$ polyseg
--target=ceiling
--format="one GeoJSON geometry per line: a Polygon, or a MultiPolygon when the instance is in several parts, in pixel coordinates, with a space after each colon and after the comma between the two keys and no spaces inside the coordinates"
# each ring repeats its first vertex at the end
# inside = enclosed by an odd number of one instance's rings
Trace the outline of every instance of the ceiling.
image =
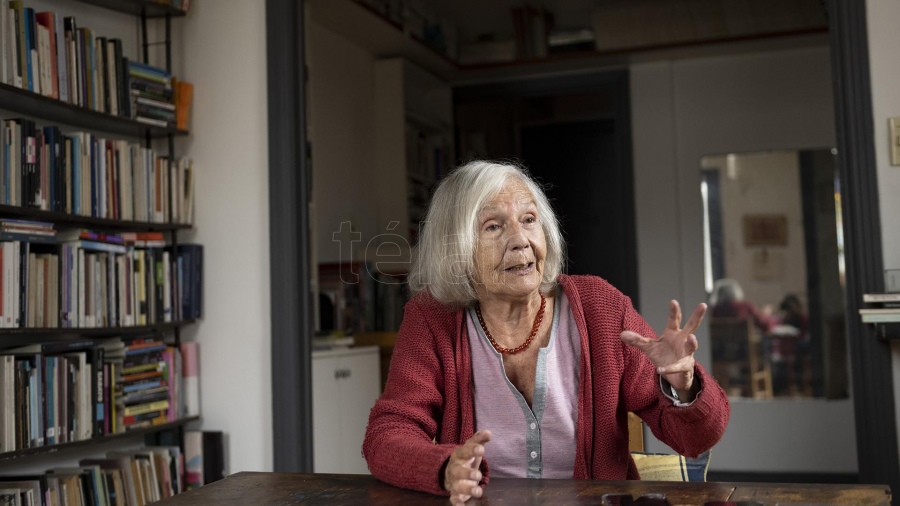
{"type": "Polygon", "coordinates": [[[639,27],[650,27],[650,31],[663,32],[694,33],[698,38],[757,34],[825,28],[827,24],[823,2],[819,0],[529,0],[419,0],[410,2],[411,7],[448,20],[458,28],[460,42],[472,40],[481,33],[513,33],[512,8],[527,4],[544,7],[552,13],[557,28],[596,27],[605,20],[608,25],[620,27],[624,24],[639,27]]]}

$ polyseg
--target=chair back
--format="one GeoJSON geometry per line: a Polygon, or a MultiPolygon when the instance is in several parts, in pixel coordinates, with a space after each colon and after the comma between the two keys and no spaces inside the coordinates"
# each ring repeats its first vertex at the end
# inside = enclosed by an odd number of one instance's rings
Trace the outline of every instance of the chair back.
{"type": "Polygon", "coordinates": [[[771,398],[773,394],[772,389],[771,370],[762,350],[762,337],[751,318],[736,318],[712,317],[709,324],[713,355],[712,375],[729,396],[740,396],[758,398],[771,398]]]}

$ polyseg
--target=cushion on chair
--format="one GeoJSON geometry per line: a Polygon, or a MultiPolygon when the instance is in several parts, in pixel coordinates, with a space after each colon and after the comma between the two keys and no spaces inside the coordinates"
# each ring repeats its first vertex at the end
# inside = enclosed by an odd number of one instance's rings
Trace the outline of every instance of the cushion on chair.
{"type": "Polygon", "coordinates": [[[709,463],[710,452],[706,451],[696,458],[690,458],[675,454],[657,454],[641,452],[631,452],[642,480],[651,481],[672,481],[695,482],[705,482],[709,463]]]}

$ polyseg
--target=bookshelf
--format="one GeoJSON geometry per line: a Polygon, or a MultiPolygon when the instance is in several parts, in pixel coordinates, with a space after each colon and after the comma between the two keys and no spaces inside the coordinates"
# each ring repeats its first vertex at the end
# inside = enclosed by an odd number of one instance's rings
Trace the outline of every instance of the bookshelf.
{"type": "Polygon", "coordinates": [[[0,216],[48,222],[73,227],[97,228],[105,230],[120,231],[173,232],[179,230],[187,230],[191,228],[191,224],[181,223],[152,223],[130,220],[121,220],[74,215],[62,212],[41,210],[33,208],[0,204],[0,216]]]}
{"type": "Polygon", "coordinates": [[[187,136],[189,131],[172,128],[146,125],[133,119],[92,110],[38,94],[6,84],[0,83],[0,109],[39,118],[43,121],[83,128],[94,131],[113,133],[120,136],[141,138],[147,136],[154,138],[166,137],[170,135],[187,136]]]}
{"type": "Polygon", "coordinates": [[[147,0],[77,0],[83,3],[95,5],[106,9],[136,16],[143,16],[147,18],[174,17],[182,17],[186,15],[186,11],[170,3],[147,0]]]}
{"type": "Polygon", "coordinates": [[[5,461],[14,459],[18,459],[29,456],[53,453],[74,449],[81,447],[87,447],[101,443],[105,443],[124,439],[142,435],[155,433],[175,429],[181,429],[184,425],[200,420],[200,416],[188,416],[176,421],[155,426],[151,428],[136,429],[125,433],[119,433],[83,440],[18,450],[10,452],[0,453],[0,461],[5,461]]]}
{"type": "MultiPolygon", "coordinates": [[[[144,54],[113,55],[113,42],[97,34],[97,57],[78,52],[79,64],[101,66],[107,74],[95,74],[93,106],[80,105],[0,82],[1,119],[22,118],[37,125],[38,152],[35,163],[39,186],[28,187],[26,161],[16,166],[1,156],[0,187],[8,190],[0,207],[0,224],[24,220],[46,223],[53,233],[48,243],[4,236],[2,245],[16,243],[45,255],[48,272],[56,272],[55,278],[44,278],[44,299],[32,298],[30,257],[21,255],[21,287],[8,280],[1,290],[28,304],[28,310],[44,305],[45,323],[24,322],[25,309],[14,311],[13,327],[0,328],[0,356],[16,355],[0,366],[5,372],[14,367],[15,386],[6,385],[0,396],[0,428],[10,432],[0,433],[0,475],[15,474],[35,460],[45,467],[48,457],[70,469],[72,458],[90,457],[114,459],[89,453],[109,449],[108,443],[125,445],[143,436],[171,434],[166,440],[179,442],[150,457],[147,472],[159,465],[158,490],[151,480],[141,484],[155,491],[145,498],[162,498],[184,489],[185,471],[179,462],[184,456],[184,426],[200,419],[189,393],[179,386],[188,379],[187,351],[182,354],[181,330],[199,319],[199,291],[202,279],[201,246],[178,244],[178,231],[191,229],[190,202],[183,199],[188,181],[180,178],[173,138],[188,135],[188,130],[174,127],[174,118],[160,120],[156,126],[133,118],[120,106],[129,102],[139,116],[141,112],[128,62],[148,64],[147,19],[159,18],[165,22],[164,41],[166,60],[160,75],[171,76],[171,19],[186,16],[184,9],[152,0],[73,0],[70,5],[78,16],[78,2],[138,17],[144,54]],[[89,147],[87,179],[76,179],[73,133],[60,133],[55,145],[45,133],[56,126],[58,133],[82,129],[89,147]],[[12,394],[18,403],[21,390],[32,393],[10,417],[4,407],[12,394]],[[97,322],[81,320],[77,307],[96,303],[97,322]],[[79,272],[78,254],[91,259],[96,279],[79,272]],[[180,263],[181,255],[191,249],[198,255],[196,264],[180,263]],[[139,186],[138,176],[123,176],[143,164],[145,186],[139,186]],[[72,157],[52,162],[53,145],[72,157]],[[76,194],[83,191],[89,197],[76,212],[76,194]],[[56,411],[55,424],[35,414],[56,411]],[[196,312],[185,312],[185,303],[194,300],[196,312]],[[140,386],[122,393],[113,386],[140,386]],[[124,234],[137,234],[126,246],[124,234]],[[187,286],[197,299],[187,299],[187,286]],[[90,240],[81,229],[96,233],[90,240]],[[21,176],[20,187],[10,182],[21,176]],[[129,373],[128,367],[147,369],[129,373]]],[[[81,471],[96,483],[120,475],[98,467],[81,471]]],[[[62,62],[51,68],[53,86],[63,89],[63,73],[73,69],[62,62]]],[[[19,150],[19,144],[2,144],[0,150],[19,150]]],[[[54,32],[64,52],[62,32],[54,32]]],[[[170,98],[171,87],[156,93],[170,98]]],[[[61,18],[51,28],[62,31],[61,18]]],[[[6,317],[10,306],[0,305],[6,317]]],[[[8,1],[0,0],[0,7],[8,8],[8,1]]]]}
{"type": "Polygon", "coordinates": [[[426,44],[423,39],[413,33],[400,21],[387,16],[361,0],[308,0],[310,15],[314,21],[347,38],[368,51],[377,58],[402,57],[414,62],[429,72],[447,79],[458,71],[458,66],[454,59],[426,44]]]}
{"type": "MultiPolygon", "coordinates": [[[[400,21],[370,5],[367,0],[308,0],[312,20],[367,50],[377,58],[403,57],[448,82],[461,82],[528,77],[547,74],[591,70],[603,67],[619,67],[630,64],[675,59],[713,57],[743,52],[775,51],[793,48],[827,45],[829,32],[824,24],[814,22],[807,25],[783,26],[776,23],[778,16],[768,16],[756,31],[708,34],[704,37],[667,40],[649,40],[628,46],[613,46],[597,49],[550,54],[545,57],[529,56],[502,61],[488,61],[480,63],[462,63],[428,45],[400,21]]],[[[672,30],[653,27],[643,32],[654,34],[667,33],[672,30]]],[[[585,19],[585,25],[593,25],[593,19],[585,19]]]]}

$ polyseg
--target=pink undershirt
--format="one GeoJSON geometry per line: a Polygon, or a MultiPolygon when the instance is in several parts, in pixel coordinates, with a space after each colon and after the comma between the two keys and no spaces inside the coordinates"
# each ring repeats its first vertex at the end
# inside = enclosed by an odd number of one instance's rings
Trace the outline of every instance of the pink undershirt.
{"type": "Polygon", "coordinates": [[[550,340],[547,347],[539,349],[532,406],[528,406],[523,396],[507,378],[500,353],[496,351],[487,339],[471,308],[467,313],[467,327],[472,359],[476,430],[490,429],[493,435],[492,440],[485,447],[485,458],[489,463],[493,477],[573,478],[575,447],[575,431],[577,423],[581,344],[580,339],[568,301],[562,291],[558,290],[553,312],[550,340]]]}

